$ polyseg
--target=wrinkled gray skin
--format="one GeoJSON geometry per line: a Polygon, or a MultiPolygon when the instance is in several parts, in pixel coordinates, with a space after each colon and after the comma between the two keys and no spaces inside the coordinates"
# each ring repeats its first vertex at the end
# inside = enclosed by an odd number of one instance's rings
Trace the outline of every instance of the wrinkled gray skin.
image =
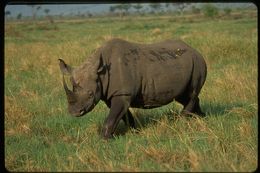
{"type": "Polygon", "coordinates": [[[175,99],[184,106],[182,113],[187,114],[194,113],[200,115],[204,115],[200,108],[198,95],[206,79],[206,64],[202,56],[195,50],[182,41],[178,40],[168,40],[153,44],[140,44],[132,43],[119,39],[112,39],[94,52],[82,65],[77,68],[73,69],[60,59],[60,68],[63,73],[70,75],[71,82],[73,86],[73,90],[69,90],[63,76],[63,83],[68,102],[68,109],[71,114],[75,116],[81,116],[91,111],[101,98],[110,109],[110,111],[104,123],[102,131],[102,136],[106,139],[111,138],[120,120],[123,119],[125,123],[135,128],[135,121],[129,110],[129,107],[138,108],[153,108],[168,104],[175,99]]]}

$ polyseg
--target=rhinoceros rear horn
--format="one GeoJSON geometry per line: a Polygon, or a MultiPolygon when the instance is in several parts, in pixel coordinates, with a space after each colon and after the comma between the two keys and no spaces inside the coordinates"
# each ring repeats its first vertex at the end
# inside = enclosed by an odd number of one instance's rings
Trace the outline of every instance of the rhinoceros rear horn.
{"type": "Polygon", "coordinates": [[[76,99],[75,98],[74,93],[70,90],[69,90],[64,77],[63,75],[63,84],[67,97],[68,101],[72,101],[76,99]]]}
{"type": "Polygon", "coordinates": [[[65,63],[62,59],[59,59],[59,64],[61,72],[64,74],[70,75],[71,74],[73,69],[71,68],[73,67],[71,67],[65,63]]]}

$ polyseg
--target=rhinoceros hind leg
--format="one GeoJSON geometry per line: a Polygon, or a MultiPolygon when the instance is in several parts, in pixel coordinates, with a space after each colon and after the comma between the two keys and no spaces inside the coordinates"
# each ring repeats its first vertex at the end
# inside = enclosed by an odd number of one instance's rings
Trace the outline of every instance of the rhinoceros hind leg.
{"type": "MultiPolygon", "coordinates": [[[[181,110],[181,114],[188,115],[196,114],[202,117],[206,116],[205,115],[205,113],[201,111],[200,105],[199,103],[199,99],[197,96],[195,99],[191,99],[187,102],[182,102],[178,101],[183,104],[184,107],[182,111],[181,110]]],[[[183,100],[185,100],[184,98],[183,100]]]]}
{"type": "Polygon", "coordinates": [[[205,114],[206,113],[202,112],[199,101],[199,98],[197,98],[195,103],[193,112],[198,115],[202,117],[206,116],[205,115],[205,114]]]}
{"type": "MultiPolygon", "coordinates": [[[[191,98],[187,95],[189,95],[188,92],[185,92],[184,94],[176,98],[175,100],[182,104],[184,106],[182,112],[181,110],[181,114],[189,115],[192,114],[196,114],[201,116],[205,116],[205,113],[202,112],[200,107],[199,100],[198,96],[193,96],[195,97],[191,98]]],[[[195,95],[194,92],[193,94],[195,95]]]]}
{"type": "Polygon", "coordinates": [[[187,106],[190,105],[190,100],[191,100],[188,95],[187,92],[183,92],[185,93],[175,99],[176,101],[183,105],[183,111],[182,109],[181,114],[185,113],[186,112],[187,113],[192,111],[192,109],[187,109],[191,106],[187,106]]]}

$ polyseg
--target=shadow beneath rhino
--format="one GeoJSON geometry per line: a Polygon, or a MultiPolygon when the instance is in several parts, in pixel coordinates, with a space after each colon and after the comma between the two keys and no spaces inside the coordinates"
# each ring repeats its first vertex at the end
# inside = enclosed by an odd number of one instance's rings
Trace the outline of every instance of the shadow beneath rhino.
{"type": "MultiPolygon", "coordinates": [[[[147,112],[147,113],[143,111],[139,113],[140,112],[136,112],[134,115],[135,121],[138,129],[140,130],[145,128],[149,126],[152,126],[156,124],[162,119],[167,119],[167,121],[172,122],[176,121],[177,118],[181,116],[178,110],[168,110],[163,112],[156,114],[158,113],[152,113],[147,112]]],[[[187,117],[189,116],[184,116],[187,117]]]]}
{"type": "Polygon", "coordinates": [[[244,104],[237,102],[225,104],[226,103],[212,102],[206,102],[201,105],[202,110],[206,113],[206,116],[220,116],[224,115],[230,111],[232,109],[236,107],[243,107],[244,105],[244,104]]]}
{"type": "MultiPolygon", "coordinates": [[[[222,116],[229,112],[229,110],[233,109],[235,107],[243,107],[243,103],[235,103],[225,104],[219,103],[209,102],[201,105],[201,108],[203,112],[205,112],[206,115],[202,117],[203,116],[195,115],[183,115],[179,114],[180,110],[176,109],[170,109],[158,112],[157,110],[153,111],[154,109],[147,110],[137,109],[133,112],[132,113],[134,117],[137,128],[138,129],[132,130],[132,132],[137,133],[143,129],[147,128],[148,126],[152,126],[158,123],[162,118],[166,118],[168,122],[173,122],[177,119],[184,116],[188,119],[192,120],[194,117],[205,118],[203,117],[216,116],[222,116]]],[[[125,123],[121,120],[118,125],[114,134],[116,136],[124,136],[130,129],[129,127],[125,125],[125,123]]],[[[101,125],[100,123],[98,131],[100,135],[101,134],[102,124],[101,125]]]]}
{"type": "Polygon", "coordinates": [[[242,107],[245,105],[244,104],[237,102],[231,103],[229,104],[209,102],[201,105],[202,110],[205,114],[205,116],[200,116],[195,114],[189,115],[184,115],[180,114],[181,110],[177,109],[169,109],[165,111],[158,113],[154,113],[142,111],[139,112],[138,110],[134,113],[135,121],[137,126],[140,130],[147,127],[148,126],[158,123],[159,120],[163,118],[167,118],[167,121],[171,122],[175,122],[177,118],[183,117],[188,118],[186,119],[192,120],[195,118],[203,118],[213,116],[223,116],[229,112],[231,110],[236,107],[242,107]]]}
{"type": "Polygon", "coordinates": [[[136,116],[135,114],[135,120],[138,128],[141,129],[145,128],[150,125],[158,123],[159,120],[166,117],[169,122],[173,122],[177,120],[176,119],[180,117],[184,117],[191,120],[196,117],[199,118],[203,118],[211,116],[223,116],[231,110],[236,107],[243,107],[243,104],[241,103],[234,103],[226,104],[210,102],[201,105],[202,111],[205,112],[205,116],[201,116],[193,114],[194,115],[184,115],[180,114],[180,110],[174,110],[176,109],[164,111],[165,112],[157,114],[155,113],[151,114],[142,112],[143,113],[138,113],[138,111],[136,116]]]}

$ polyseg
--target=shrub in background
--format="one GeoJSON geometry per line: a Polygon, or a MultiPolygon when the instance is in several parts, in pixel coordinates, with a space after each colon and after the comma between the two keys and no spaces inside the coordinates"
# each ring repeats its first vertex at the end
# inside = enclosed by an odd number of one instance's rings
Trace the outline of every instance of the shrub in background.
{"type": "Polygon", "coordinates": [[[225,14],[226,15],[230,15],[231,11],[232,11],[231,8],[226,7],[226,8],[223,9],[223,10],[225,14]]]}
{"type": "Polygon", "coordinates": [[[218,15],[219,9],[215,6],[211,4],[207,4],[203,6],[202,9],[203,14],[207,17],[213,18],[218,15]]]}

